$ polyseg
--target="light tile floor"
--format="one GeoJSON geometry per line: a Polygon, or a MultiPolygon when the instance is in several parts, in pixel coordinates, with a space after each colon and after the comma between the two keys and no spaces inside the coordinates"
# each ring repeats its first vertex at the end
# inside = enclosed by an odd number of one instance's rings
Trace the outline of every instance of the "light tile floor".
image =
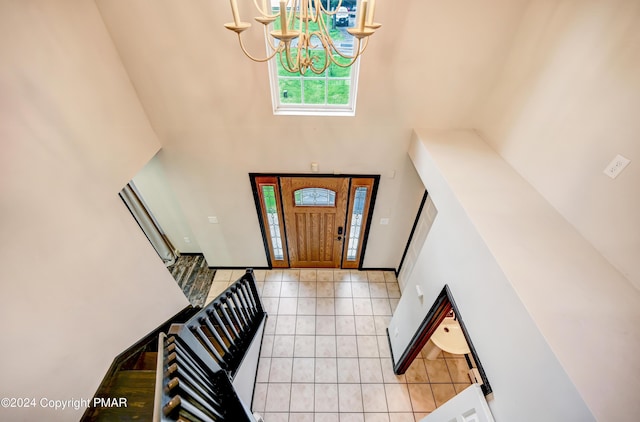
{"type": "MultiPolygon", "coordinates": [[[[287,269],[283,270],[256,270],[254,274],[268,317],[262,346],[252,410],[263,415],[266,422],[416,422],[469,385],[465,359],[461,356],[443,354],[436,360],[431,361],[419,356],[404,375],[397,376],[393,372],[386,328],[401,295],[394,272],[314,269],[287,269]]],[[[243,274],[245,270],[217,270],[207,302],[213,299],[232,282],[243,274]]]]}

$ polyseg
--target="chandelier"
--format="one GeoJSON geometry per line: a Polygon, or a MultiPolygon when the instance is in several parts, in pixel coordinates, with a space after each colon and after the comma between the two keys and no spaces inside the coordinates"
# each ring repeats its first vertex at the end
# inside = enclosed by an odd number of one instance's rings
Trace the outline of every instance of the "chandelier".
{"type": "Polygon", "coordinates": [[[330,0],[280,0],[278,13],[273,13],[270,0],[265,0],[259,5],[257,0],[253,0],[259,15],[255,20],[264,25],[264,31],[269,53],[263,58],[256,58],[248,52],[243,42],[241,33],[251,27],[251,23],[241,21],[236,0],[231,0],[231,8],[234,21],[223,25],[228,29],[237,33],[240,46],[245,55],[256,62],[265,62],[277,55],[284,69],[289,72],[304,74],[308,71],[318,74],[323,73],[332,63],[341,67],[350,67],[366,49],[369,37],[382,25],[374,22],[375,0],[361,0],[355,27],[346,30],[355,38],[352,53],[347,53],[340,50],[330,35],[330,25],[326,24],[337,14],[342,4],[341,0],[333,11],[329,10],[330,0]],[[279,19],[279,28],[269,31],[268,26],[279,19]],[[327,4],[326,8],[323,1],[327,4]]]}

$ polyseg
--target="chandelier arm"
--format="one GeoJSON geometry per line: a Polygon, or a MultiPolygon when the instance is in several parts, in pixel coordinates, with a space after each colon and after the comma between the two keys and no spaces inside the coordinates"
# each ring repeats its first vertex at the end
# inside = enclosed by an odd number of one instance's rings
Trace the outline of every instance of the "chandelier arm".
{"type": "Polygon", "coordinates": [[[267,0],[265,1],[263,0],[263,4],[261,8],[258,4],[258,0],[253,0],[254,4],[254,5],[259,12],[263,17],[274,18],[278,16],[278,14],[266,13],[270,10],[269,9],[266,4],[271,2],[271,0],[267,0]],[[265,8],[265,10],[262,9],[265,8]]]}
{"type": "Polygon", "coordinates": [[[339,1],[334,11],[332,12],[328,10],[325,8],[323,2],[322,4],[322,0],[317,0],[316,4],[319,3],[320,5],[320,9],[327,15],[335,15],[342,4],[342,0],[339,0],[339,1]]]}
{"type": "Polygon", "coordinates": [[[277,47],[275,44],[271,39],[272,38],[271,34],[269,34],[268,26],[266,24],[264,27],[264,36],[268,43],[271,50],[277,50],[281,47],[278,45],[277,47]]]}
{"type": "Polygon", "coordinates": [[[280,60],[280,62],[285,71],[292,73],[292,71],[283,60],[282,53],[282,51],[278,56],[280,60]]]}
{"type": "Polygon", "coordinates": [[[309,0],[312,1],[314,6],[316,6],[316,7],[312,7],[310,8],[311,14],[311,18],[309,19],[313,22],[317,22],[320,12],[317,7],[317,6],[318,0],[309,0]],[[315,14],[313,13],[315,10],[315,14]]]}
{"type": "Polygon", "coordinates": [[[320,13],[321,12],[317,11],[317,19],[313,22],[316,22],[318,25],[318,32],[322,32],[328,34],[326,23],[323,18],[322,20],[320,17],[320,13]]]}
{"type": "Polygon", "coordinates": [[[291,73],[295,73],[300,71],[299,62],[299,53],[296,58],[296,62],[292,64],[291,55],[290,42],[285,42],[285,46],[280,55],[281,62],[283,66],[287,71],[291,73]],[[284,52],[286,60],[286,65],[283,61],[282,55],[283,56],[282,52],[284,52]]]}
{"type": "Polygon", "coordinates": [[[310,67],[311,71],[317,75],[321,74],[323,72],[328,69],[331,64],[331,59],[327,58],[327,57],[325,52],[324,64],[320,67],[315,67],[312,62],[310,67]]]}
{"type": "MultiPolygon", "coordinates": [[[[278,50],[279,46],[277,46],[273,43],[271,38],[269,34],[267,33],[265,35],[265,37],[269,46],[273,51],[278,50]]],[[[267,32],[266,29],[266,26],[264,31],[267,32]]]]}
{"type": "Polygon", "coordinates": [[[331,56],[331,62],[337,66],[342,68],[346,68],[351,66],[357,60],[359,56],[350,57],[346,57],[349,61],[349,62],[345,64],[338,62],[332,53],[331,56]]]}
{"type": "Polygon", "coordinates": [[[305,67],[301,65],[302,53],[304,48],[307,48],[299,41],[297,45],[295,62],[297,71],[300,71],[302,75],[305,67]]]}
{"type": "Polygon", "coordinates": [[[282,57],[282,53],[280,54],[279,54],[281,65],[282,65],[284,70],[290,73],[296,73],[298,72],[294,69],[288,66],[288,64],[284,62],[282,57]]]}
{"type": "Polygon", "coordinates": [[[353,55],[349,56],[342,53],[333,44],[332,46],[336,52],[337,53],[342,57],[353,61],[363,54],[367,47],[369,42],[369,37],[365,37],[363,43],[361,38],[357,38],[357,48],[354,49],[355,53],[353,55]]]}
{"type": "MultiPolygon", "coordinates": [[[[369,41],[369,37],[366,37],[363,44],[362,49],[359,48],[359,51],[357,55],[358,56],[362,55],[366,49],[368,45],[369,41]]],[[[359,47],[360,46],[360,39],[358,39],[359,43],[359,47]]]]}
{"type": "Polygon", "coordinates": [[[268,29],[268,25],[264,25],[264,28],[263,28],[265,40],[266,40],[271,51],[275,51],[279,49],[279,46],[277,46],[273,43],[271,35],[269,33],[268,29]]]}
{"type": "Polygon", "coordinates": [[[312,73],[317,74],[322,74],[326,70],[328,66],[326,67],[321,68],[317,68],[313,66],[310,67],[312,73]]]}
{"type": "Polygon", "coordinates": [[[289,21],[286,26],[289,27],[293,28],[293,24],[296,14],[295,10],[298,8],[299,0],[289,0],[285,3],[287,4],[291,1],[291,6],[290,6],[293,13],[291,13],[287,16],[289,21]]]}
{"type": "Polygon", "coordinates": [[[333,42],[331,42],[331,47],[332,51],[336,53],[343,58],[351,60],[355,59],[362,53],[358,53],[360,48],[360,40],[358,40],[358,48],[353,50],[357,52],[352,55],[349,55],[342,52],[337,48],[333,42]]]}
{"type": "MultiPolygon", "coordinates": [[[[320,19],[318,23],[319,27],[319,31],[316,32],[327,34],[326,38],[328,40],[327,44],[329,52],[334,51],[344,58],[351,60],[357,58],[358,54],[351,56],[347,55],[343,53],[336,47],[332,38],[328,36],[329,32],[327,28],[326,24],[323,19],[320,19]]],[[[322,38],[321,36],[317,38],[322,38]]]]}
{"type": "Polygon", "coordinates": [[[355,63],[355,62],[359,56],[348,58],[349,62],[345,64],[338,62],[332,53],[331,58],[331,62],[337,66],[342,68],[346,68],[349,67],[355,63]]]}
{"type": "Polygon", "coordinates": [[[318,74],[322,73],[328,69],[332,61],[333,61],[331,52],[326,40],[324,37],[319,37],[320,41],[322,44],[325,54],[324,63],[322,67],[315,67],[312,62],[311,68],[314,73],[318,74]]]}
{"type": "Polygon", "coordinates": [[[253,56],[249,53],[245,47],[241,37],[241,33],[238,33],[238,37],[241,48],[245,55],[252,60],[256,62],[265,62],[273,58],[278,51],[278,49],[275,50],[272,54],[265,58],[258,58],[253,56]]]}
{"type": "Polygon", "coordinates": [[[296,66],[301,76],[305,75],[309,67],[308,62],[308,48],[304,48],[299,42],[297,47],[296,62],[296,66]]]}
{"type": "Polygon", "coordinates": [[[298,21],[299,25],[299,29],[301,33],[301,35],[306,33],[306,29],[308,25],[308,24],[304,19],[306,16],[306,9],[307,5],[306,0],[300,0],[301,2],[299,6],[299,10],[297,16],[298,21]]]}
{"type": "Polygon", "coordinates": [[[347,68],[353,65],[358,58],[359,57],[354,57],[356,58],[350,59],[350,61],[348,63],[344,64],[338,62],[334,60],[332,60],[335,65],[342,68],[347,68]]]}

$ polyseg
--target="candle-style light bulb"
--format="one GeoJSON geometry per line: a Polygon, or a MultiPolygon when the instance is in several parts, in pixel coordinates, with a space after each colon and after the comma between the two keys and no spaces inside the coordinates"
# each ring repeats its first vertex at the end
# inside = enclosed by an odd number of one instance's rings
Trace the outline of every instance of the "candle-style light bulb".
{"type": "Polygon", "coordinates": [[[367,25],[372,25],[374,22],[375,4],[375,0],[367,0],[369,1],[367,25]]]}
{"type": "Polygon", "coordinates": [[[361,3],[360,8],[360,13],[358,21],[358,29],[360,32],[364,31],[365,21],[365,19],[367,15],[367,8],[368,4],[367,0],[363,0],[361,3]]]}
{"type": "Polygon", "coordinates": [[[240,20],[237,3],[236,0],[231,0],[231,6],[234,22],[236,26],[240,26],[240,20]]]}
{"type": "Polygon", "coordinates": [[[287,27],[286,6],[286,2],[284,1],[280,1],[280,13],[281,31],[283,35],[287,35],[287,27]]]}

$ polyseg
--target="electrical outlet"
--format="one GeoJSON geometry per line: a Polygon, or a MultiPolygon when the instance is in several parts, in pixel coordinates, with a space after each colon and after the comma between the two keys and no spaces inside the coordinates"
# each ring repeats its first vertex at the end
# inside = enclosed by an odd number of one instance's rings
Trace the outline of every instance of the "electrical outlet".
{"type": "Polygon", "coordinates": [[[189,237],[184,236],[186,237],[184,237],[184,241],[185,243],[189,243],[191,242],[189,237]]]}
{"type": "Polygon", "coordinates": [[[615,179],[630,162],[630,160],[618,154],[609,164],[605,169],[603,173],[613,179],[615,179]]]}

